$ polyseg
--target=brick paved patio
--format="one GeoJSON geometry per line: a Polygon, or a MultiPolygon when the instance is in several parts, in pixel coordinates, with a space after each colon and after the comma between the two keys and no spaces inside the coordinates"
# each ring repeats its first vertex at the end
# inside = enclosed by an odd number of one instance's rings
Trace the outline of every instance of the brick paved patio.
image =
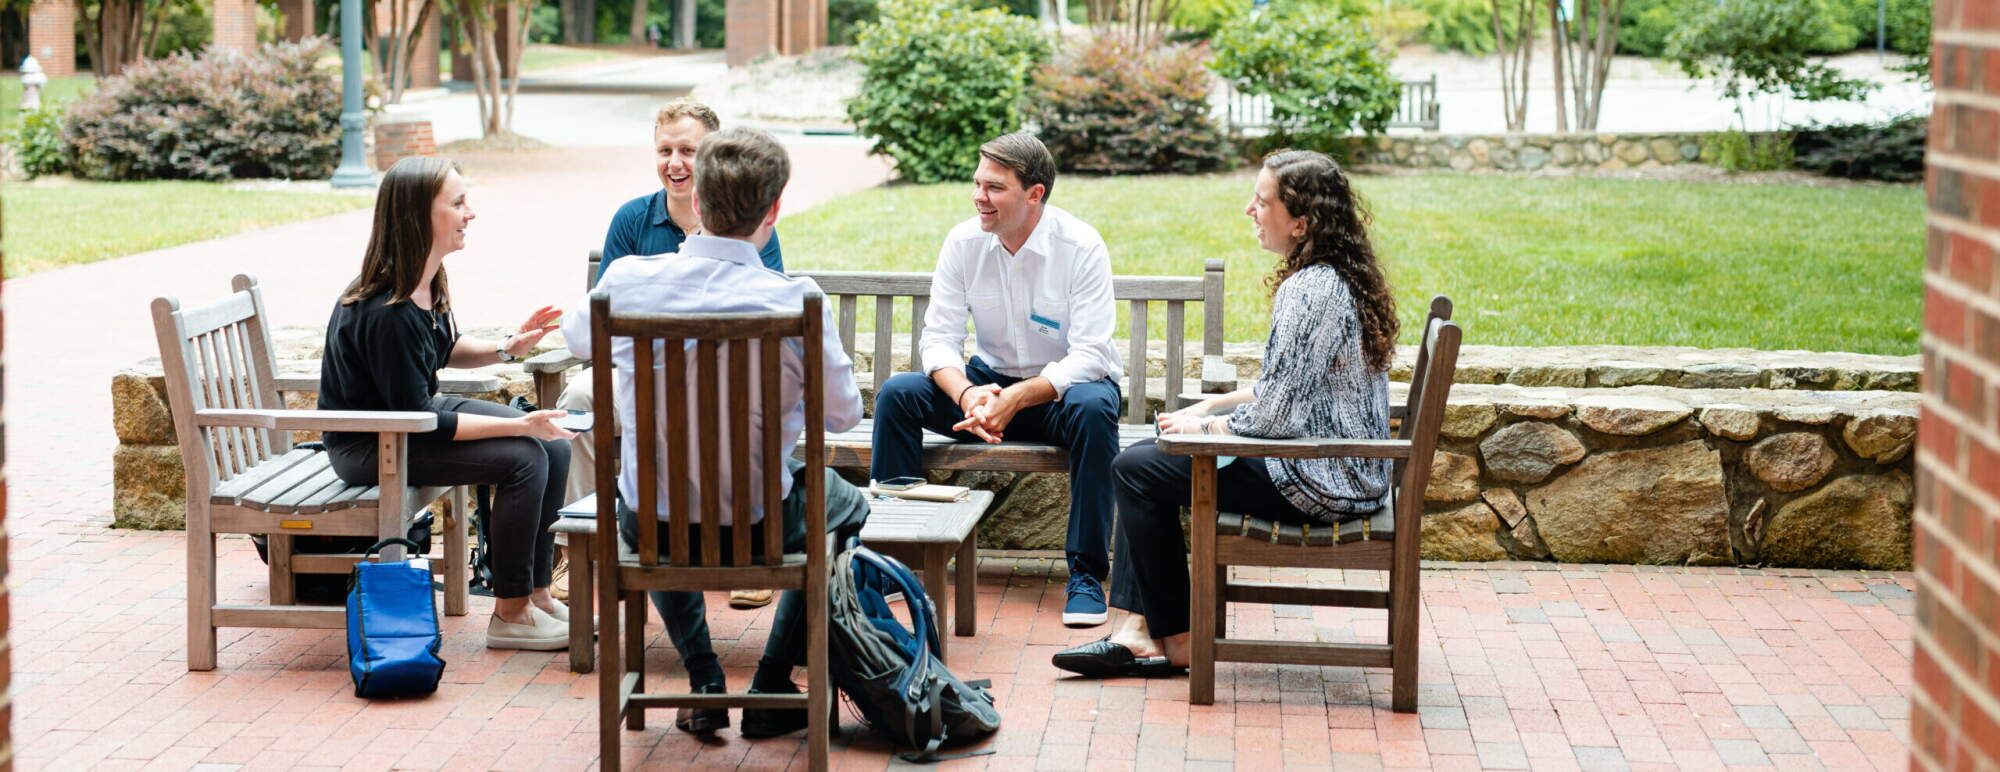
{"type": "MultiPolygon", "coordinates": [[[[981,635],[952,649],[950,664],[964,677],[993,679],[1005,722],[989,756],[951,763],[950,768],[1045,769],[1515,768],[1609,770],[1775,766],[1787,769],[1906,769],[1911,602],[1908,575],[1505,564],[1439,564],[1426,571],[1420,713],[1402,716],[1387,711],[1387,671],[1224,664],[1214,707],[1189,707],[1185,679],[1094,681],[1059,678],[1048,655],[1099,634],[1060,626],[1061,582],[1044,559],[988,557],[981,562],[981,635]]],[[[208,763],[263,768],[553,769],[589,767],[596,760],[594,676],[571,675],[565,654],[488,651],[481,644],[488,599],[475,599],[473,616],[447,619],[446,681],[431,699],[371,703],[353,698],[339,632],[225,630],[218,670],[191,674],[183,669],[182,537],[36,519],[23,511],[14,518],[16,733],[22,769],[191,768],[208,763]]],[[[800,736],[750,743],[727,730],[713,746],[671,729],[670,712],[660,711],[645,732],[625,732],[626,767],[776,769],[799,762],[800,736]]],[[[1238,607],[1231,630],[1283,638],[1380,639],[1382,612],[1238,607]]],[[[710,602],[719,651],[740,689],[761,648],[770,611],[729,612],[719,596],[710,602]]],[[[223,596],[256,600],[265,575],[246,539],[224,540],[223,596]]],[[[864,733],[850,712],[836,746],[838,769],[891,767],[889,749],[864,733]]],[[[674,655],[654,622],[648,667],[677,679],[674,655]]]]}

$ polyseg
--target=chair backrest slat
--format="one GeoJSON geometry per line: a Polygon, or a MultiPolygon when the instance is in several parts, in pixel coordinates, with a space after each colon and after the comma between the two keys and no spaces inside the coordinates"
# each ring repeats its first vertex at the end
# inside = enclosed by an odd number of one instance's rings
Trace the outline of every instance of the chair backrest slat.
{"type": "Polygon", "coordinates": [[[923,372],[920,350],[923,331],[930,298],[926,295],[912,296],[912,310],[909,340],[909,370],[915,372],[923,372]]]}
{"type": "Polygon", "coordinates": [[[1146,374],[1147,354],[1145,345],[1148,320],[1148,301],[1141,299],[1129,300],[1130,338],[1133,344],[1129,347],[1127,373],[1127,423],[1145,423],[1147,402],[1147,381],[1146,374]]]}
{"type": "Polygon", "coordinates": [[[699,508],[701,539],[701,554],[698,565],[716,566],[721,564],[720,530],[722,515],[720,503],[723,474],[720,446],[720,424],[735,417],[721,415],[718,393],[719,371],[719,346],[715,339],[699,339],[696,345],[698,414],[692,419],[699,436],[694,455],[698,461],[699,479],[699,508]]]}
{"type": "Polygon", "coordinates": [[[1435,319],[1429,323],[1422,347],[1427,366],[1421,381],[1412,383],[1413,390],[1421,389],[1421,396],[1405,419],[1406,436],[1412,442],[1410,456],[1403,465],[1398,504],[1406,512],[1399,512],[1397,532],[1402,533],[1406,527],[1414,527],[1424,505],[1422,492],[1427,484],[1455,368],[1461,333],[1456,324],[1446,319],[1435,319]]]}
{"type": "Polygon", "coordinates": [[[839,335],[845,351],[851,354],[856,351],[855,346],[857,326],[858,296],[849,294],[838,296],[838,315],[839,335]]]}
{"type": "Polygon", "coordinates": [[[1173,332],[1185,329],[1185,301],[1168,301],[1165,340],[1165,392],[1163,396],[1168,410],[1178,409],[1178,396],[1184,392],[1184,336],[1173,332]]]}
{"type": "Polygon", "coordinates": [[[753,529],[748,527],[752,519],[750,470],[752,461],[750,425],[751,386],[749,374],[751,340],[742,338],[729,340],[727,351],[728,375],[725,387],[728,395],[730,440],[729,466],[731,473],[733,541],[732,564],[739,566],[748,565],[752,559],[750,535],[753,529]]]}
{"type": "Polygon", "coordinates": [[[879,390],[892,373],[891,363],[892,357],[894,295],[885,295],[875,295],[875,323],[872,373],[874,386],[879,390]]]}
{"type": "MultiPolygon", "coordinates": [[[[637,503],[635,514],[638,539],[637,552],[642,565],[656,565],[659,559],[658,546],[659,478],[655,472],[661,462],[661,439],[650,427],[659,426],[658,371],[654,368],[655,341],[648,339],[632,340],[636,428],[629,429],[635,436],[637,503]],[[647,427],[643,432],[636,427],[647,427]]],[[[674,381],[684,379],[684,353],[678,341],[668,340],[661,351],[664,361],[664,374],[672,390],[674,381]]],[[[684,468],[687,463],[684,434],[678,430],[667,435],[664,462],[668,469],[684,468]]],[[[687,556],[686,529],[672,530],[676,523],[669,523],[672,562],[684,566],[687,556]]],[[[677,477],[669,481],[667,507],[677,510],[685,505],[684,483],[677,477]]],[[[595,399],[603,404],[613,404],[600,393],[595,399]]],[[[675,420],[670,425],[678,429],[685,424],[675,420]]],[[[593,368],[601,367],[604,363],[593,361],[593,368]]],[[[600,318],[593,307],[593,319],[600,318]]],[[[598,295],[593,292],[593,306],[598,295]]]]}
{"type": "MultiPolygon", "coordinates": [[[[227,384],[229,377],[225,355],[226,347],[219,339],[224,327],[197,337],[202,363],[201,378],[205,395],[204,406],[222,409],[234,409],[227,384]]],[[[243,472],[243,455],[240,445],[240,437],[232,428],[214,427],[209,430],[215,434],[219,468],[225,480],[243,472]]]]}
{"type": "Polygon", "coordinates": [[[233,293],[205,306],[183,310],[172,298],[157,298],[151,306],[176,434],[186,469],[189,496],[207,496],[206,492],[290,447],[289,433],[258,429],[196,426],[193,414],[201,409],[282,408],[276,389],[275,361],[265,334],[261,293],[253,277],[239,274],[232,279],[233,293]]]}
{"type": "MultiPolygon", "coordinates": [[[[665,520],[668,564],[690,569],[748,565],[757,559],[752,542],[757,492],[763,496],[765,563],[783,562],[783,476],[787,467],[783,452],[782,353],[787,340],[821,335],[821,297],[812,292],[801,310],[813,321],[809,329],[798,314],[612,314],[607,294],[592,292],[593,340],[631,339],[635,373],[634,433],[638,451],[633,462],[639,486],[640,565],[660,566],[658,521],[665,520]],[[662,350],[661,380],[653,367],[655,345],[662,350]],[[701,547],[690,551],[687,540],[698,527],[701,547]],[[667,494],[663,506],[656,492],[664,475],[667,494]],[[652,451],[665,434],[665,459],[652,451]],[[761,459],[762,478],[752,473],[752,458],[761,459]]],[[[823,421],[819,381],[818,345],[810,345],[805,362],[809,422],[823,421]]],[[[593,368],[612,367],[608,345],[594,345],[593,368]]],[[[824,432],[815,422],[807,435],[816,439],[824,432]]],[[[609,379],[598,382],[599,391],[609,391],[609,379]]],[[[818,518],[824,527],[823,503],[818,518]]]]}

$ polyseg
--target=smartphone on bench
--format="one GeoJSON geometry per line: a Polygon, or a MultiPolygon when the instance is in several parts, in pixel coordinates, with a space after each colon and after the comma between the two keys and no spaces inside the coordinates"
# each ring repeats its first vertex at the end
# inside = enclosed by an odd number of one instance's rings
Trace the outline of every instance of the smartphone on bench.
{"type": "Polygon", "coordinates": [[[594,417],[591,411],[567,410],[568,416],[557,419],[556,424],[562,428],[574,432],[588,432],[594,427],[594,417]]]}
{"type": "Polygon", "coordinates": [[[876,482],[875,486],[884,490],[909,490],[927,484],[928,480],[924,477],[914,476],[902,476],[876,482]]]}

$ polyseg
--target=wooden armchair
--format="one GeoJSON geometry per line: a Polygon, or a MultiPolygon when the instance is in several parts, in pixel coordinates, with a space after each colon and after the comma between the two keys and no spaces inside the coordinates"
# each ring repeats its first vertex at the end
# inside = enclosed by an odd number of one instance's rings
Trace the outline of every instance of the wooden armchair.
{"type": "Polygon", "coordinates": [[[1462,334],[1451,320],[1449,299],[1436,298],[1413,374],[1407,410],[1395,439],[1264,439],[1225,435],[1163,435],[1157,443],[1161,452],[1193,456],[1191,523],[1192,556],[1190,702],[1213,704],[1216,661],[1333,666],[1392,667],[1392,709],[1398,712],[1415,711],[1418,661],[1419,542],[1426,487],[1462,334]],[[1322,527],[1281,524],[1253,516],[1217,514],[1216,457],[1224,455],[1253,458],[1395,458],[1386,506],[1370,517],[1322,527]],[[1378,608],[1389,610],[1387,644],[1349,644],[1240,640],[1227,637],[1226,606],[1228,602],[1378,608]],[[1230,565],[1378,570],[1390,572],[1387,590],[1229,581],[1230,565]]]}
{"type": "MultiPolygon", "coordinates": [[[[616,769],[620,761],[619,721],[642,730],[646,708],[807,708],[810,769],[826,770],[831,723],[827,649],[829,544],[826,528],[821,294],[809,293],[798,313],[712,314],[614,314],[607,293],[591,294],[592,382],[597,405],[613,405],[612,337],[633,339],[635,394],[662,396],[636,399],[633,435],[637,486],[637,550],[624,550],[612,495],[597,495],[595,555],[598,577],[600,736],[602,769],[616,769]],[[806,594],[808,688],[804,694],[644,694],[644,591],[707,591],[745,588],[802,589],[806,594]],[[806,553],[784,554],[781,513],[786,459],[783,454],[780,347],[800,345],[803,372],[806,553]],[[751,433],[760,437],[761,489],[766,511],[761,526],[751,526],[751,433]],[[729,555],[724,557],[720,498],[725,464],[731,469],[729,555]],[[667,468],[667,520],[658,519],[660,469],[667,468]],[[666,527],[671,551],[663,563],[658,540],[660,527],[666,527]],[[692,529],[699,529],[700,550],[694,555],[688,543],[692,529]],[[753,554],[752,533],[762,527],[762,549],[753,554]],[[751,420],[753,390],[764,421],[751,420]],[[690,495],[690,469],[700,481],[698,496],[690,495]],[[620,600],[631,610],[620,624],[620,600]],[[749,373],[752,360],[759,362],[755,382],[749,373]],[[729,437],[726,459],[720,440],[729,437]]],[[[599,458],[613,458],[613,410],[597,410],[593,432],[599,458]]],[[[598,465],[597,490],[616,490],[619,465],[598,465]]]]}
{"type": "MultiPolygon", "coordinates": [[[[447,492],[446,488],[411,489],[405,485],[407,434],[435,429],[436,417],[426,412],[283,410],[261,295],[253,277],[237,275],[230,296],[204,307],[182,310],[173,297],[153,300],[152,309],[186,481],[188,669],[213,670],[217,657],[216,627],[345,628],[345,612],[341,607],[294,605],[294,573],[348,574],[361,555],[293,555],[290,537],[305,534],[385,538],[405,536],[413,515],[447,492]],[[217,605],[215,535],[219,533],[266,534],[269,538],[270,606],[217,605]],[[335,475],[324,452],[293,448],[290,433],[295,430],[377,432],[380,438],[379,486],[349,486],[335,475]]],[[[434,563],[445,575],[447,615],[465,615],[467,562],[463,488],[451,489],[454,515],[446,520],[444,556],[434,563]]],[[[385,548],[382,560],[402,560],[402,547],[385,548]]]]}

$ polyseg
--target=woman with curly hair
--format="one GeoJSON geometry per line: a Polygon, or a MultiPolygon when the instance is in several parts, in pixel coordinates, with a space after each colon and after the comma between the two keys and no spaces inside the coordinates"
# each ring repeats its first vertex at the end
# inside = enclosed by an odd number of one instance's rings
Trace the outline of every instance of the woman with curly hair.
{"type": "MultiPolygon", "coordinates": [[[[1340,166],[1327,156],[1311,151],[1281,151],[1266,158],[1245,213],[1253,222],[1260,247],[1282,256],[1269,282],[1273,290],[1272,322],[1261,375],[1251,388],[1213,397],[1159,418],[1161,433],[1208,433],[1270,438],[1323,437],[1387,439],[1389,430],[1388,373],[1398,328],[1393,300],[1365,230],[1368,219],[1340,166]]],[[[1189,658],[1190,588],[1180,511],[1191,499],[1192,457],[1164,454],[1149,440],[1123,451],[1112,464],[1117,505],[1116,556],[1109,606],[1125,611],[1109,637],[1053,655],[1055,667],[1090,677],[1166,675],[1183,671],[1189,658]]],[[[1379,509],[1389,488],[1390,462],[1386,459],[1312,459],[1226,458],[1217,475],[1217,498],[1224,510],[1295,524],[1326,524],[1365,516],[1379,509]]]]}

